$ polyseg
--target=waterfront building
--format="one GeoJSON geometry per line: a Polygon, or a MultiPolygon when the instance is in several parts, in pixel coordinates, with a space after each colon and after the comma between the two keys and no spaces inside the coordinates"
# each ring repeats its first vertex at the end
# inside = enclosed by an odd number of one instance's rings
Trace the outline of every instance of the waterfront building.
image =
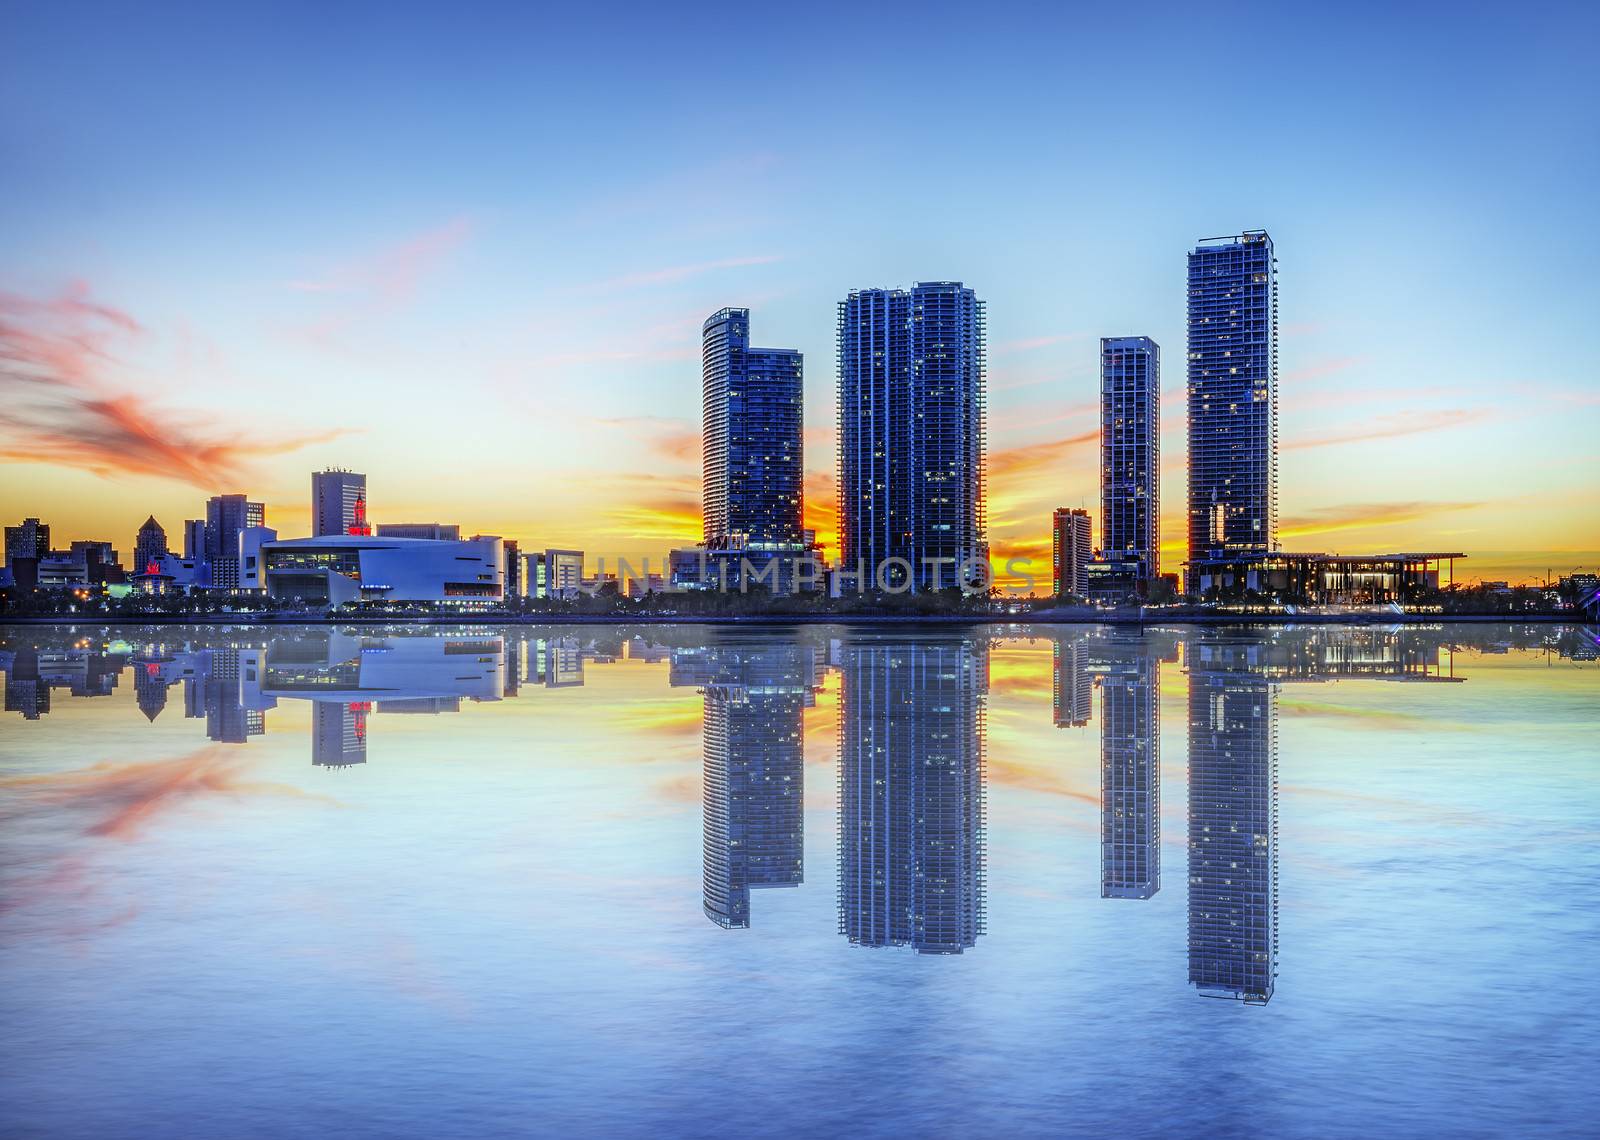
{"type": "Polygon", "coordinates": [[[527,557],[525,589],[530,597],[541,599],[573,599],[583,586],[584,552],[575,550],[548,549],[542,552],[531,552],[527,557]]]}
{"type": "Polygon", "coordinates": [[[240,537],[245,529],[265,526],[265,511],[263,503],[250,501],[244,494],[216,495],[208,501],[205,531],[205,559],[211,566],[212,585],[225,590],[236,590],[239,585],[240,537]]]}
{"type": "Polygon", "coordinates": [[[152,565],[156,564],[169,553],[167,538],[164,529],[151,515],[137,532],[132,561],[133,572],[137,574],[150,573],[152,565]]]}
{"type": "Polygon", "coordinates": [[[27,518],[17,525],[4,527],[5,555],[7,565],[17,560],[41,560],[50,552],[50,527],[36,518],[27,518]]]}
{"type": "Polygon", "coordinates": [[[507,601],[522,598],[526,594],[524,573],[525,561],[519,550],[518,540],[502,539],[504,567],[503,565],[504,596],[507,601]]]}
{"type": "Polygon", "coordinates": [[[1087,510],[1072,508],[1057,508],[1053,514],[1052,537],[1052,556],[1053,588],[1056,598],[1071,596],[1086,597],[1089,589],[1088,572],[1092,548],[1092,522],[1087,510]]]}
{"type": "Polygon", "coordinates": [[[839,877],[840,932],[854,945],[911,946],[921,953],[952,954],[972,947],[984,930],[985,878],[985,708],[988,660],[986,647],[962,640],[901,642],[868,640],[840,646],[840,746],[839,877]]]}
{"type": "Polygon", "coordinates": [[[261,585],[273,598],[295,600],[308,605],[335,607],[349,602],[375,601],[436,603],[472,607],[499,605],[503,599],[503,548],[500,538],[489,536],[453,542],[352,535],[328,535],[299,539],[262,541],[246,552],[247,557],[260,557],[261,585]]]}
{"type": "Polygon", "coordinates": [[[371,534],[367,521],[366,475],[339,468],[312,473],[312,507],[313,537],[350,534],[371,534]]]}
{"type": "Polygon", "coordinates": [[[1188,255],[1188,551],[1191,564],[1203,559],[1267,553],[1276,548],[1277,512],[1278,296],[1276,262],[1271,236],[1260,230],[1229,237],[1202,240],[1188,255]]]}
{"type": "Polygon", "coordinates": [[[988,581],[985,511],[985,307],[972,290],[957,282],[922,282],[909,289],[854,290],[838,306],[839,521],[842,563],[878,588],[922,590],[988,581]]]}
{"type": "Polygon", "coordinates": [[[1101,451],[1102,529],[1101,558],[1135,562],[1135,582],[1143,583],[1159,575],[1160,463],[1160,347],[1148,336],[1101,339],[1101,451]]]}

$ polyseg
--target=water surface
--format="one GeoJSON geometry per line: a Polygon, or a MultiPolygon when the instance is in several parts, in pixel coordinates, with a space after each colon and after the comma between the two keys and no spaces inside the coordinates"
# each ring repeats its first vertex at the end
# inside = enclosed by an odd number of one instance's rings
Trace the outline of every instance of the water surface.
{"type": "Polygon", "coordinates": [[[337,629],[0,627],[6,710],[0,728],[0,1133],[49,1136],[896,1134],[1592,1135],[1600,1045],[1600,670],[1594,629],[1446,624],[1435,628],[1122,629],[1024,626],[950,629],[623,627],[337,629]]]}

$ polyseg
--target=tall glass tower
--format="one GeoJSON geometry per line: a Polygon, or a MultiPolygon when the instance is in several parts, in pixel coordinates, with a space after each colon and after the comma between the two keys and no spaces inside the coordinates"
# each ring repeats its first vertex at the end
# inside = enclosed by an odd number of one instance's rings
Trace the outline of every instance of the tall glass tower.
{"type": "Polygon", "coordinates": [[[802,452],[802,354],[794,350],[749,347],[749,309],[725,308],[712,315],[703,325],[703,539],[708,548],[797,549],[802,540],[803,463],[802,452]]]}
{"type": "Polygon", "coordinates": [[[1276,543],[1278,308],[1276,263],[1272,241],[1266,231],[1248,231],[1236,236],[1203,240],[1188,254],[1188,333],[1189,557],[1192,561],[1269,552],[1276,543]]]}
{"type": "Polygon", "coordinates": [[[1101,894],[1104,898],[1149,899],[1160,890],[1160,809],[1159,660],[1152,648],[1141,640],[1128,647],[1120,645],[1101,675],[1101,894]]]}
{"type": "Polygon", "coordinates": [[[1150,337],[1141,336],[1101,339],[1101,395],[1102,557],[1135,562],[1135,579],[1143,581],[1159,575],[1160,424],[1160,349],[1150,337]]]}
{"type": "Polygon", "coordinates": [[[838,370],[840,523],[841,559],[847,570],[862,564],[871,585],[925,589],[956,584],[958,572],[970,579],[988,556],[985,528],[985,307],[972,290],[957,282],[924,282],[905,290],[870,289],[852,292],[838,307],[838,370]]]}
{"type": "Polygon", "coordinates": [[[841,664],[840,715],[839,907],[841,931],[853,945],[908,946],[928,955],[962,953],[984,932],[985,699],[988,683],[987,648],[968,640],[944,642],[863,642],[846,646],[841,664]]]}

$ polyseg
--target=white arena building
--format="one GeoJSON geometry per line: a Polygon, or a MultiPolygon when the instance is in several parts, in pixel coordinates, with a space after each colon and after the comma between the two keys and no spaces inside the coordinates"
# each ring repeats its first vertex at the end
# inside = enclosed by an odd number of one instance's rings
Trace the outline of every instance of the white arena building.
{"type": "Polygon", "coordinates": [[[504,596],[502,539],[491,535],[456,541],[381,537],[362,535],[326,535],[317,537],[242,544],[241,574],[259,569],[261,585],[272,598],[332,607],[351,602],[425,602],[477,607],[501,605],[504,596]]]}

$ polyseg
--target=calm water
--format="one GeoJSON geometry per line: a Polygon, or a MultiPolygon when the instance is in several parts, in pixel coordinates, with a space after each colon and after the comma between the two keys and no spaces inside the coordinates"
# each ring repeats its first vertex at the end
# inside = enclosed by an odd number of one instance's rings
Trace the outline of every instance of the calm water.
{"type": "Polygon", "coordinates": [[[0,1133],[57,1136],[477,1136],[495,1134],[922,1134],[1593,1135],[1600,1104],[1600,666],[1594,629],[1449,625],[1433,629],[1146,630],[1026,627],[957,632],[594,627],[342,630],[0,629],[6,712],[0,726],[0,1133]]]}

